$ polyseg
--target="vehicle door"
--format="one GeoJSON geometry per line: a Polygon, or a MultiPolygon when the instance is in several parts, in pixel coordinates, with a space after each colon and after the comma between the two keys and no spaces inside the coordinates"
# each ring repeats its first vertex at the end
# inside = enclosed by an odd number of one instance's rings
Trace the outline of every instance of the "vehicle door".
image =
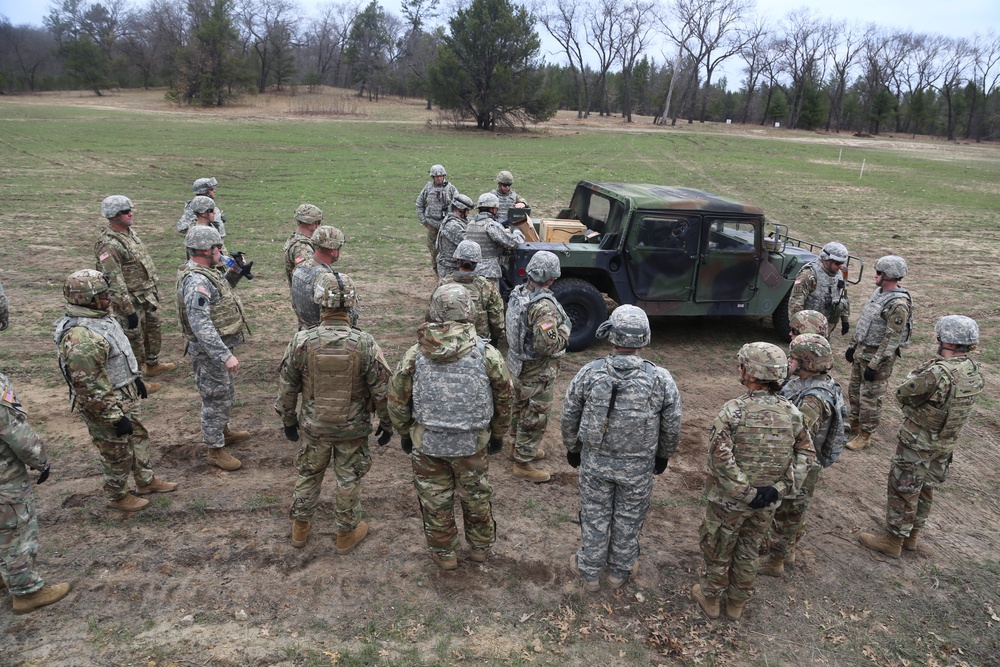
{"type": "Polygon", "coordinates": [[[702,222],[701,251],[697,273],[695,292],[695,302],[745,302],[751,299],[756,290],[762,243],[762,220],[750,218],[738,219],[705,216],[702,222]]]}
{"type": "Polygon", "coordinates": [[[700,217],[637,211],[625,242],[626,264],[633,291],[638,299],[644,301],[690,301],[699,258],[698,249],[701,226],[700,217]]]}

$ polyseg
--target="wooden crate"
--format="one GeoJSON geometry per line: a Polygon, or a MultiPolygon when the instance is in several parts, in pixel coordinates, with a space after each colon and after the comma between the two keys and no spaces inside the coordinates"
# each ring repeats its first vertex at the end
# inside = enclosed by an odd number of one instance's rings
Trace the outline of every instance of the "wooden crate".
{"type": "Polygon", "coordinates": [[[560,242],[569,242],[572,237],[582,234],[587,230],[587,226],[577,221],[569,220],[544,220],[540,222],[539,231],[543,241],[559,243],[560,242]]]}

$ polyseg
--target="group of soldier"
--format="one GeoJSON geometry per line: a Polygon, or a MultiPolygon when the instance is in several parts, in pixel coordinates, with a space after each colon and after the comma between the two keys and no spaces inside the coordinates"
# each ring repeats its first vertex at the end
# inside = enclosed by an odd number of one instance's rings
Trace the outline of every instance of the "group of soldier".
{"type": "MultiPolygon", "coordinates": [[[[492,232],[517,240],[519,233],[496,221],[501,202],[518,206],[509,172],[499,172],[497,191],[479,196],[477,218],[463,225],[472,202],[447,182],[443,167],[436,164],[417,204],[439,279],[416,340],[392,371],[375,338],[358,326],[358,289],[353,278],[333,268],[346,239],[313,204],[302,204],[295,213],[296,230],[284,245],[286,273],[299,326],[281,360],[276,408],[287,440],[299,443],[292,508],[291,544],[306,547],[326,470],[334,465],[336,551],[351,553],[369,534],[360,505],[360,482],[371,467],[372,416],[377,416],[376,441],[385,446],[396,432],[411,464],[429,555],[443,571],[459,567],[455,504],[460,503],[470,562],[484,563],[496,538],[488,457],[506,449],[515,479],[548,482],[551,474],[537,467],[561,359],[568,343],[572,323],[549,288],[561,273],[557,256],[547,251],[534,254],[505,308],[496,287],[503,247],[492,232]],[[497,244],[488,259],[484,240],[497,244]]],[[[747,343],[738,351],[739,379],[748,392],[724,404],[709,431],[707,510],[699,532],[704,564],[691,596],[708,616],[740,619],[758,573],[779,576],[793,560],[821,469],[837,461],[843,447],[861,451],[875,430],[895,358],[910,339],[911,297],[899,283],[906,275],[906,261],[892,254],[875,262],[876,288],[860,315],[845,355],[853,367],[847,403],[834,377],[829,328],[839,322],[842,336],[851,332],[843,268],[849,259],[845,246],[831,242],[797,278],[788,305],[793,337],[788,352],[768,342],[747,343]]],[[[581,368],[567,388],[560,423],[567,464],[579,471],[581,543],[568,564],[587,592],[599,591],[605,571],[607,584],[618,589],[638,570],[639,536],[651,502],[653,477],[664,472],[681,439],[681,396],[669,372],[640,356],[652,334],[643,310],[623,304],[597,330],[613,351],[581,368]]],[[[109,224],[94,248],[98,270],[76,271],[65,281],[66,313],[55,325],[59,364],[100,455],[109,505],[121,511],[141,511],[147,494],[173,492],[178,486],[154,476],[138,403],[157,387],[146,379],[175,367],[160,360],[157,273],[132,226],[131,201],[115,194],[101,204],[109,224]]],[[[929,515],[934,488],[944,480],[956,440],[984,384],[970,353],[978,343],[978,326],[968,317],[948,314],[937,322],[938,358],[911,372],[895,392],[905,414],[888,482],[887,532],[858,536],[865,546],[893,556],[912,548],[929,515]]],[[[208,463],[231,472],[242,464],[227,448],[250,434],[228,428],[239,361],[234,352],[247,331],[241,304],[233,289],[242,277],[251,278],[252,261],[226,251],[213,198],[216,179],[199,179],[180,223],[189,260],[178,269],[177,309],[202,401],[201,418],[208,463]]],[[[0,573],[14,596],[14,613],[26,613],[65,597],[69,584],[46,585],[34,571],[37,530],[26,467],[42,471],[38,483],[49,477],[45,444],[30,428],[9,380],[1,375],[0,573]]]]}

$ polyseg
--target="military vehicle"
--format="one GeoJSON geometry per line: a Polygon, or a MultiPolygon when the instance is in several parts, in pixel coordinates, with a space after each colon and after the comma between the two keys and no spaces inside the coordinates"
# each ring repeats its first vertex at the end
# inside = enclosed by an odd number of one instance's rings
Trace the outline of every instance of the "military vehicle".
{"type": "MultiPolygon", "coordinates": [[[[573,322],[569,350],[584,350],[595,341],[597,326],[607,318],[605,295],[618,304],[634,304],[651,316],[716,316],[769,317],[783,341],[789,333],[787,302],[794,280],[803,266],[817,258],[821,245],[789,236],[786,224],[766,222],[762,208],[714,194],[688,188],[658,185],[579,181],[569,206],[554,219],[531,220],[540,240],[525,243],[513,252],[504,277],[510,286],[523,282],[528,259],[539,250],[552,250],[560,259],[562,276],[551,288],[573,322]]],[[[848,283],[859,283],[864,263],[853,255],[843,269],[848,283]]]]}

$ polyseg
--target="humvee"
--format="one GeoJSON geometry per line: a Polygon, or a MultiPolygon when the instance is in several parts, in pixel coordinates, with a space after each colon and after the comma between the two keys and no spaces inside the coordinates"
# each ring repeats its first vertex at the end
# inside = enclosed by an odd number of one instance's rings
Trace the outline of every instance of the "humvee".
{"type": "MultiPolygon", "coordinates": [[[[511,286],[523,282],[528,261],[537,251],[548,250],[560,257],[562,276],[551,288],[573,322],[569,351],[584,350],[595,341],[597,327],[608,317],[604,294],[618,304],[634,304],[651,316],[718,316],[769,317],[784,342],[789,332],[787,305],[794,279],[802,267],[816,258],[821,245],[789,236],[787,225],[766,221],[762,208],[703,191],[673,186],[579,181],[569,206],[555,218],[529,221],[539,239],[518,246],[505,269],[505,279],[511,286]]],[[[845,278],[854,285],[860,281],[864,263],[853,255],[844,267],[845,278]]]]}

